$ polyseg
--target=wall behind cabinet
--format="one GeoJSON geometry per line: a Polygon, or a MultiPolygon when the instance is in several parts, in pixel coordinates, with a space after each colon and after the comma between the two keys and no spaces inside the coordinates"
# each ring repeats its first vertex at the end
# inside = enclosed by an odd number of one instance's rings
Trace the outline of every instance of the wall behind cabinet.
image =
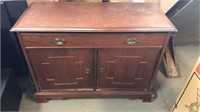
{"type": "MultiPolygon", "coordinates": [[[[179,0],[110,0],[110,2],[152,2],[158,4],[164,13],[165,13],[179,0]]],[[[85,2],[100,2],[103,0],[62,0],[65,1],[70,1],[85,2]]],[[[60,0],[27,0],[28,4],[33,3],[31,2],[42,1],[47,1],[56,2],[60,0]]]]}
{"type": "Polygon", "coordinates": [[[28,72],[27,66],[25,62],[24,57],[20,48],[18,40],[15,33],[10,32],[10,30],[11,28],[19,17],[27,7],[27,5],[25,1],[3,1],[0,3],[1,7],[1,67],[2,69],[7,68],[11,68],[14,73],[17,76],[23,76],[29,73],[28,72]]]}

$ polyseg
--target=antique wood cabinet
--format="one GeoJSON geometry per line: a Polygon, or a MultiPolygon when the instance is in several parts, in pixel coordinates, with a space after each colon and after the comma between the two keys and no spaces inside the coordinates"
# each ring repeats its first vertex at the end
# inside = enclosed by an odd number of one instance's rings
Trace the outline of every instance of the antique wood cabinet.
{"type": "Polygon", "coordinates": [[[155,96],[155,94],[152,87],[167,44],[170,37],[170,33],[176,31],[176,29],[162,12],[156,5],[152,4],[138,3],[140,4],[128,3],[60,3],[40,2],[38,3],[33,3],[24,13],[11,30],[12,31],[17,32],[21,45],[24,54],[33,80],[36,88],[36,91],[34,95],[37,102],[44,102],[48,99],[95,97],[118,97],[141,98],[145,101],[152,101],[155,96]]]}

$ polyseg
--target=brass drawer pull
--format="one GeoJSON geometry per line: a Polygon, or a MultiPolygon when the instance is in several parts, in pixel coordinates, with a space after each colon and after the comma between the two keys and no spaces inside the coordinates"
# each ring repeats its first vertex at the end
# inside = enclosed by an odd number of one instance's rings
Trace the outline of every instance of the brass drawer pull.
{"type": "Polygon", "coordinates": [[[138,41],[136,38],[129,38],[125,40],[125,43],[128,45],[133,45],[139,42],[138,41]]]}
{"type": "Polygon", "coordinates": [[[65,45],[66,42],[65,39],[61,38],[54,38],[52,42],[53,42],[53,44],[57,46],[61,46],[65,45]]]}

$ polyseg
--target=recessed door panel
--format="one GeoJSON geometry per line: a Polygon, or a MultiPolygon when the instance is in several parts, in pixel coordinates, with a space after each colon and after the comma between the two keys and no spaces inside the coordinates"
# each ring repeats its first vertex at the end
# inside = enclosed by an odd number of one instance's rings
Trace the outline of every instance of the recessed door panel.
{"type": "Polygon", "coordinates": [[[159,56],[160,49],[103,49],[98,51],[99,56],[98,59],[98,65],[97,84],[97,88],[101,89],[102,88],[127,88],[131,89],[144,88],[148,88],[149,84],[154,72],[157,60],[158,54],[159,56]]]}
{"type": "Polygon", "coordinates": [[[40,49],[30,49],[32,50],[28,50],[30,57],[30,59],[35,61],[31,61],[36,77],[39,83],[41,89],[76,89],[93,88],[92,84],[93,80],[93,68],[92,64],[93,58],[93,53],[91,49],[40,49]]]}

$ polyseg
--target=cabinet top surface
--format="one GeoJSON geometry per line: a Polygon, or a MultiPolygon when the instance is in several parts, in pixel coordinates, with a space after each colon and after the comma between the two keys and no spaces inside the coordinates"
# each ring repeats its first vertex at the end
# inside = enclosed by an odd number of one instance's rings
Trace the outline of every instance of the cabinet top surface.
{"type": "Polygon", "coordinates": [[[16,23],[11,30],[17,32],[173,32],[177,31],[173,25],[163,13],[159,8],[159,7],[154,4],[148,3],[88,3],[78,2],[70,3],[72,2],[67,3],[45,2],[37,2],[32,4],[23,14],[16,23]]]}

